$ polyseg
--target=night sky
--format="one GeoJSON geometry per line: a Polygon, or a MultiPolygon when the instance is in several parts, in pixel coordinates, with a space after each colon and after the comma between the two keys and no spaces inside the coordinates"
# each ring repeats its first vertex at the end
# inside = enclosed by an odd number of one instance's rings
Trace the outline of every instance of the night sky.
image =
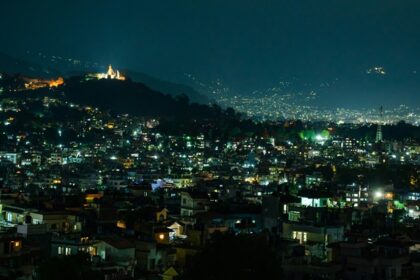
{"type": "MultiPolygon", "coordinates": [[[[274,85],[281,79],[295,77],[314,84],[339,78],[346,80],[346,85],[356,83],[359,76],[372,66],[384,66],[391,80],[368,93],[375,97],[392,85],[386,96],[396,104],[400,101],[394,96],[400,96],[404,102],[419,104],[418,91],[420,68],[420,1],[415,0],[313,1],[292,0],[288,1],[240,0],[152,0],[148,1],[132,0],[95,1],[83,0],[58,0],[0,1],[0,23],[2,27],[0,51],[17,56],[28,50],[98,62],[102,64],[112,63],[120,67],[146,72],[170,80],[179,80],[186,71],[206,80],[222,78],[233,88],[245,92],[274,85]]],[[[332,94],[337,100],[343,95],[351,95],[353,90],[362,92],[356,94],[364,95],[363,89],[343,85],[332,94]]]]}

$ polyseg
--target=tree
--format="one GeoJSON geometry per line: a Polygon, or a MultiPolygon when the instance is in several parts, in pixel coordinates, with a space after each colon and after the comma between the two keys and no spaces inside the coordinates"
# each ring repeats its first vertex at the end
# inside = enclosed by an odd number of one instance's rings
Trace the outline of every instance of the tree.
{"type": "Polygon", "coordinates": [[[186,280],[194,279],[209,280],[222,280],[227,279],[231,280],[238,279],[244,280],[249,279],[279,279],[280,275],[278,259],[274,251],[263,236],[225,234],[217,234],[213,237],[213,241],[192,261],[191,265],[184,275],[186,280]]]}
{"type": "Polygon", "coordinates": [[[44,280],[73,280],[92,279],[90,280],[102,279],[90,270],[90,266],[89,255],[86,253],[78,253],[80,254],[61,257],[57,257],[49,258],[40,263],[40,264],[36,271],[36,275],[35,279],[44,280]]]}

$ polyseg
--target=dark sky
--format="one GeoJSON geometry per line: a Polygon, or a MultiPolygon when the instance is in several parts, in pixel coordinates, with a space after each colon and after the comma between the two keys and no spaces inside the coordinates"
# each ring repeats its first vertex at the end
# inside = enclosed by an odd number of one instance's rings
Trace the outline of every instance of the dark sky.
{"type": "Polygon", "coordinates": [[[420,0],[330,0],[292,0],[286,1],[252,0],[115,0],[111,1],[75,0],[10,0],[0,2],[0,23],[2,27],[0,50],[15,55],[29,50],[96,61],[105,64],[111,62],[121,68],[130,68],[175,80],[185,72],[192,73],[205,79],[221,77],[237,89],[244,90],[272,86],[282,77],[294,76],[315,81],[331,79],[338,75],[355,75],[374,65],[384,66],[390,72],[406,75],[415,71],[420,72],[420,0]]]}

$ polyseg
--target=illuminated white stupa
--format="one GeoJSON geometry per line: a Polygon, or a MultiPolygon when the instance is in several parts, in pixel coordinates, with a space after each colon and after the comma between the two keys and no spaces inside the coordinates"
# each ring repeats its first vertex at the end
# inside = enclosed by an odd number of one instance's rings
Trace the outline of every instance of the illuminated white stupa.
{"type": "Polygon", "coordinates": [[[114,71],[114,70],[112,67],[112,65],[109,65],[108,70],[106,73],[99,73],[95,76],[99,79],[110,79],[125,80],[125,78],[123,75],[122,76],[118,70],[114,71]]]}

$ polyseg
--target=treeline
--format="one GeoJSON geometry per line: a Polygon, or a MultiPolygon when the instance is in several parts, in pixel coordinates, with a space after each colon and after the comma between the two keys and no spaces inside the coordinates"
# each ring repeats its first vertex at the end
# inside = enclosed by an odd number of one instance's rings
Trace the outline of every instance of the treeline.
{"type": "MultiPolygon", "coordinates": [[[[420,127],[415,125],[409,124],[403,121],[401,121],[394,125],[384,125],[382,128],[383,139],[392,141],[394,140],[399,141],[408,140],[410,139],[418,143],[420,142],[420,127]]],[[[359,139],[363,139],[373,141],[376,137],[377,125],[369,124],[355,127],[353,126],[336,126],[336,133],[341,136],[359,139]]]]}

